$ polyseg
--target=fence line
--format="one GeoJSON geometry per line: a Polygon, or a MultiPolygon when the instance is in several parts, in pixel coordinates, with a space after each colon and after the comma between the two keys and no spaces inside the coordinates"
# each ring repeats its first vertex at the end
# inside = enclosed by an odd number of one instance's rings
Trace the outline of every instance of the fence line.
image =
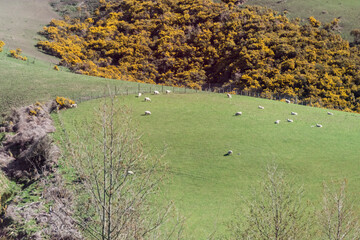
{"type": "Polygon", "coordinates": [[[234,93],[237,95],[247,96],[251,97],[260,98],[271,100],[282,101],[290,100],[294,104],[302,105],[311,107],[332,108],[340,110],[344,109],[340,106],[326,106],[320,97],[316,98],[312,97],[305,99],[300,99],[296,96],[294,96],[282,93],[274,93],[245,90],[240,90],[236,88],[231,85],[227,86],[223,86],[219,84],[212,84],[208,83],[200,90],[202,91],[216,93],[234,93]]]}
{"type": "MultiPolygon", "coordinates": [[[[117,96],[126,95],[138,95],[136,94],[140,93],[144,94],[147,93],[151,94],[155,91],[164,92],[167,90],[169,90],[173,92],[171,93],[182,94],[196,93],[200,91],[199,90],[193,89],[189,89],[185,87],[181,88],[181,87],[166,86],[160,85],[148,85],[150,86],[143,85],[139,83],[138,85],[130,86],[131,87],[118,86],[114,86],[109,89],[113,94],[117,96]]],[[[97,92],[93,92],[89,94],[82,96],[76,95],[78,96],[66,96],[78,103],[80,103],[86,101],[97,99],[110,96],[109,95],[108,90],[106,89],[105,88],[103,93],[97,92]]]]}
{"type": "MultiPolygon", "coordinates": [[[[183,87],[178,87],[159,85],[149,85],[147,86],[140,83],[136,87],[136,85],[128,87],[120,86],[115,86],[110,89],[116,96],[127,95],[136,95],[141,92],[142,93],[152,93],[156,90],[163,93],[167,90],[169,90],[173,93],[181,94],[198,93],[226,93],[231,92],[239,95],[265,99],[278,101],[282,101],[289,100],[294,104],[309,106],[314,107],[323,107],[325,106],[320,98],[313,98],[303,99],[299,100],[297,96],[293,96],[281,93],[267,93],[255,91],[238,90],[237,88],[232,87],[232,85],[224,87],[220,85],[216,84],[207,84],[200,89],[194,89],[183,87]]],[[[110,95],[104,91],[104,93],[96,92],[90,93],[90,95],[78,96],[67,96],[78,103],[91,100],[106,97],[110,95]]],[[[341,106],[332,106],[336,109],[343,110],[341,106]]]]}

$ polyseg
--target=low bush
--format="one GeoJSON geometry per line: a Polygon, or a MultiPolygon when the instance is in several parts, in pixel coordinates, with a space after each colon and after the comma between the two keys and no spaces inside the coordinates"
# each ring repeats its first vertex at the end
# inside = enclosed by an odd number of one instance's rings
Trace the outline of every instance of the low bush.
{"type": "Polygon", "coordinates": [[[20,55],[22,51],[20,48],[15,49],[17,50],[10,50],[10,54],[9,54],[10,56],[15,58],[18,59],[25,61],[27,61],[27,57],[26,56],[22,56],[20,55]]]}

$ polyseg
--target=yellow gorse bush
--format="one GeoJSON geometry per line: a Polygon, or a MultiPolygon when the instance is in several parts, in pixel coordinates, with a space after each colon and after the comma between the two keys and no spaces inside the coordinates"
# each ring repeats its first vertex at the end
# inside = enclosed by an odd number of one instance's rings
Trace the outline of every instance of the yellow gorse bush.
{"type": "Polygon", "coordinates": [[[6,45],[5,44],[3,41],[0,41],[0,52],[4,51],[3,50],[2,47],[6,45]]]}
{"type": "Polygon", "coordinates": [[[59,109],[64,108],[70,108],[74,103],[75,105],[75,101],[72,100],[64,97],[56,97],[56,99],[55,100],[59,107],[59,109]]]}
{"type": "Polygon", "coordinates": [[[250,6],[240,8],[232,1],[215,3],[209,0],[137,0],[107,1],[103,0],[91,18],[82,21],[78,19],[52,20],[43,32],[49,41],[40,41],[37,46],[45,51],[62,59],[61,64],[78,73],[116,79],[195,88],[210,84],[226,84],[232,81],[232,87],[242,90],[259,92],[263,97],[273,94],[285,94],[291,97],[297,96],[300,101],[321,101],[325,107],[336,108],[360,112],[360,53],[359,46],[352,46],[333,31],[339,23],[337,19],[327,24],[322,24],[311,16],[306,24],[300,23],[300,19],[290,20],[285,16],[266,8],[250,6]]]}
{"type": "Polygon", "coordinates": [[[34,116],[38,115],[37,114],[37,111],[32,109],[30,110],[29,111],[29,115],[34,116]]]}
{"type": "Polygon", "coordinates": [[[15,49],[17,50],[10,50],[10,56],[15,58],[18,59],[25,61],[27,60],[27,57],[23,56],[20,55],[22,51],[20,48],[15,49]]]}

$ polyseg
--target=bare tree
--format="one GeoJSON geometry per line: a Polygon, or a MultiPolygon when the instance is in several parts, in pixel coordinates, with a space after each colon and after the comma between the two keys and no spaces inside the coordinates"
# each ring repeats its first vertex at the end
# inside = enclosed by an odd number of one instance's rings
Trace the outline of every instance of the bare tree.
{"type": "Polygon", "coordinates": [[[78,131],[74,134],[68,134],[68,155],[69,162],[78,174],[78,180],[86,193],[81,198],[83,199],[80,213],[77,217],[77,222],[91,238],[104,240],[119,239],[152,239],[180,238],[182,228],[179,220],[170,219],[171,204],[160,209],[151,204],[150,197],[156,193],[164,175],[165,166],[159,162],[159,158],[152,158],[145,154],[138,134],[131,119],[130,109],[120,105],[111,95],[109,98],[105,98],[103,104],[95,111],[95,115],[92,119],[81,126],[82,132],[78,131]],[[168,221],[175,222],[171,227],[166,227],[167,232],[157,230],[168,221]]]}
{"type": "Polygon", "coordinates": [[[231,239],[271,239],[278,240],[301,239],[311,239],[309,215],[306,210],[306,207],[302,200],[303,192],[302,188],[296,188],[293,184],[286,182],[283,172],[278,170],[277,166],[268,166],[267,170],[267,174],[263,181],[260,185],[260,189],[253,191],[251,199],[246,201],[245,217],[242,219],[238,219],[231,224],[230,229],[232,233],[231,239]]]}
{"type": "Polygon", "coordinates": [[[323,207],[321,212],[319,215],[319,221],[325,239],[333,240],[356,239],[360,239],[360,229],[359,220],[355,213],[353,208],[353,204],[347,195],[346,189],[347,181],[345,180],[340,183],[332,182],[329,186],[324,183],[323,188],[323,207]]]}

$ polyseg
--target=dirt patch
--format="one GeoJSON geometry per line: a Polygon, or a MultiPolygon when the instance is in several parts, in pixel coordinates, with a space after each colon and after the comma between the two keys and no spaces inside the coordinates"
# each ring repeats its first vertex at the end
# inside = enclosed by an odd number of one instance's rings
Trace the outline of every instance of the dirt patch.
{"type": "Polygon", "coordinates": [[[13,49],[20,48],[23,50],[23,54],[29,56],[46,61],[54,63],[58,63],[58,59],[40,52],[35,46],[40,36],[37,33],[54,18],[61,18],[58,14],[54,12],[50,4],[50,0],[18,0],[14,1],[4,0],[0,0],[0,40],[3,40],[6,44],[5,49],[13,49]]]}
{"type": "Polygon", "coordinates": [[[56,108],[56,103],[53,101],[43,105],[32,105],[14,110],[12,112],[6,119],[3,127],[5,131],[15,133],[5,135],[5,139],[2,143],[2,147],[0,149],[0,166],[9,178],[19,183],[25,183],[31,180],[36,180],[42,175],[46,175],[51,172],[59,154],[59,151],[48,136],[47,134],[56,131],[49,114],[52,110],[56,108]]]}
{"type": "Polygon", "coordinates": [[[76,227],[75,223],[71,217],[72,195],[64,186],[61,176],[56,171],[57,161],[60,155],[59,150],[52,140],[47,134],[56,131],[49,113],[60,107],[55,100],[42,105],[39,103],[13,110],[11,114],[6,118],[2,128],[6,133],[5,138],[0,149],[0,167],[9,178],[18,183],[22,183],[25,188],[37,181],[37,188],[44,189],[38,201],[32,202],[28,202],[20,207],[19,203],[23,200],[20,194],[10,203],[6,210],[4,218],[4,223],[0,228],[0,236],[11,237],[7,234],[12,233],[11,239],[44,239],[43,236],[51,237],[51,239],[81,239],[82,237],[76,227]],[[32,226],[36,231],[29,236],[29,234],[21,231],[14,231],[14,227],[26,225],[28,221],[33,221],[32,226]]]}

